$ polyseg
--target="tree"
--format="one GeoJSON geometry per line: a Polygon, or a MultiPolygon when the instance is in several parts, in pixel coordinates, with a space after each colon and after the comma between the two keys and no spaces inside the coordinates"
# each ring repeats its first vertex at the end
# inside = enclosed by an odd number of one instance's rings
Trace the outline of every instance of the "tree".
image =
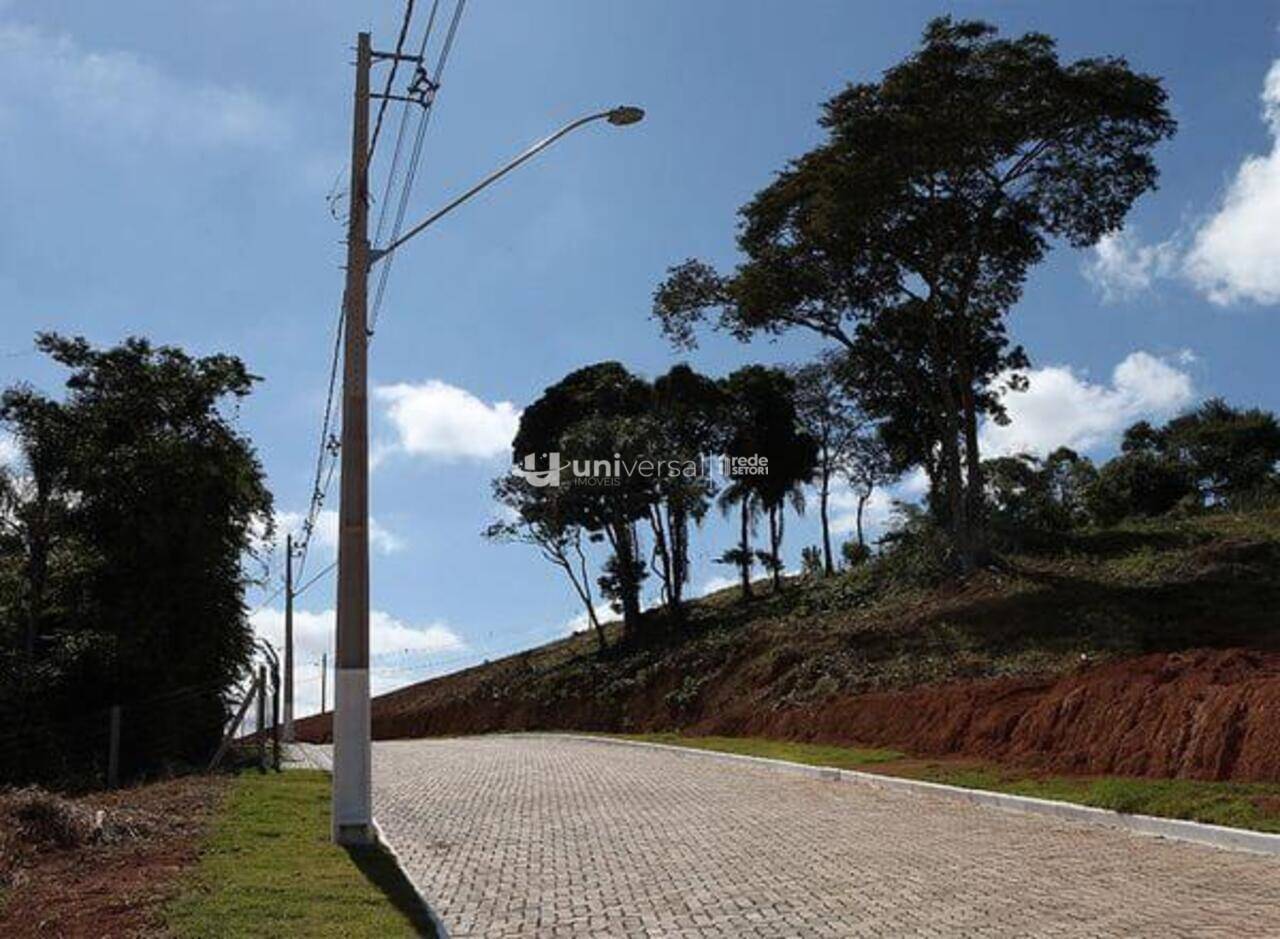
{"type": "Polygon", "coordinates": [[[657,500],[650,505],[650,522],[654,537],[654,565],[662,582],[664,603],[676,621],[683,617],[683,590],[690,576],[689,543],[689,522],[700,524],[707,512],[716,489],[714,481],[702,468],[722,450],[724,435],[724,396],[716,382],[681,363],[653,381],[653,445],[670,468],[656,477],[657,500]]]}
{"type": "Polygon", "coordinates": [[[25,608],[23,651],[29,661],[35,658],[37,640],[45,614],[50,562],[58,540],[69,535],[67,523],[72,495],[67,489],[68,461],[65,451],[70,432],[63,407],[28,387],[19,386],[6,390],[0,397],[0,420],[13,428],[24,460],[24,474],[5,472],[0,491],[0,524],[9,529],[19,547],[23,560],[21,604],[25,608]]]}
{"type": "Polygon", "coordinates": [[[582,543],[583,531],[580,525],[568,520],[563,490],[557,487],[535,487],[522,477],[510,475],[494,479],[491,484],[495,500],[506,510],[507,516],[491,523],[481,534],[487,539],[497,542],[528,544],[536,548],[544,558],[562,570],[585,608],[588,621],[595,632],[601,652],[607,648],[606,636],[595,610],[587,566],[587,558],[582,543]]]}
{"type": "Polygon", "coordinates": [[[842,470],[856,496],[855,527],[858,546],[866,547],[863,522],[866,505],[876,488],[892,483],[900,474],[895,468],[892,454],[880,433],[876,432],[857,434],[850,443],[842,470]]]}
{"type": "Polygon", "coordinates": [[[730,276],[694,260],[673,268],[655,295],[654,311],[668,337],[684,347],[694,343],[696,327],[710,311],[718,311],[717,325],[741,339],[798,328],[815,332],[847,349],[863,410],[887,425],[886,438],[926,466],[961,566],[971,569],[984,555],[983,484],[978,433],[981,418],[1005,420],[999,394],[1006,388],[1022,388],[1027,356],[1008,341],[1004,316],[1019,298],[1028,272],[1059,238],[1083,248],[1120,227],[1133,201],[1157,182],[1152,149],[1175,130],[1159,80],[1132,71],[1121,58],[1092,58],[1062,65],[1051,37],[1037,33],[1001,40],[987,23],[941,18],[929,22],[919,50],[875,82],[850,86],[825,104],[821,121],[828,140],[793,162],[743,209],[738,244],[746,258],[730,276]]]}
{"type": "Polygon", "coordinates": [[[97,349],[83,339],[41,334],[36,346],[70,371],[64,400],[50,399],[28,388],[9,389],[0,401],[0,419],[13,430],[23,455],[15,512],[7,513],[25,547],[26,618],[39,624],[38,636],[24,640],[35,654],[19,662],[14,680],[0,675],[0,688],[7,689],[38,673],[43,718],[72,717],[111,704],[124,704],[194,686],[211,690],[197,712],[170,708],[151,714],[148,734],[126,740],[125,763],[141,769],[160,759],[207,758],[227,715],[221,695],[241,678],[251,658],[253,637],[243,601],[248,579],[243,567],[265,518],[269,536],[272,500],[252,443],[238,431],[225,404],[247,397],[256,381],[238,358],[222,355],[193,358],[181,350],[133,338],[111,349],[97,349]]]}
{"type": "Polygon", "coordinates": [[[1088,521],[1087,498],[1097,480],[1097,473],[1091,461],[1080,456],[1068,448],[1061,447],[1042,460],[1028,453],[1001,457],[984,462],[984,471],[987,482],[987,497],[993,532],[1009,545],[1022,546],[1028,539],[1060,534],[1088,521]]]}
{"type": "Polygon", "coordinates": [[[799,426],[818,443],[817,473],[822,545],[822,570],[828,576],[834,573],[835,564],[832,550],[828,509],[832,480],[849,467],[865,419],[855,402],[848,396],[829,354],[816,362],[793,370],[792,375],[795,386],[795,407],[799,426]]]}
{"type": "Polygon", "coordinates": [[[652,477],[629,474],[598,480],[590,479],[595,462],[632,461],[645,458],[652,433],[652,388],[616,362],[603,362],[576,370],[551,387],[522,413],[519,428],[513,443],[513,463],[522,466],[527,456],[539,459],[554,452],[570,472],[561,475],[559,486],[564,489],[562,521],[606,538],[613,553],[599,584],[622,614],[625,635],[638,636],[641,621],[640,586],[646,574],[635,524],[646,517],[656,496],[652,477]]]}
{"type": "Polygon", "coordinates": [[[799,428],[794,400],[795,384],[783,370],[753,365],[735,371],[724,380],[728,434],[725,452],[730,461],[730,484],[723,497],[725,504],[738,504],[742,513],[739,557],[744,597],[749,597],[750,549],[748,535],[753,509],[768,517],[770,538],[769,551],[757,556],[771,573],[775,589],[781,589],[781,547],[783,538],[785,506],[790,503],[797,512],[804,512],[803,488],[813,477],[818,461],[818,441],[799,428]],[[764,458],[766,472],[754,472],[749,462],[753,458],[764,458]]]}
{"type": "Polygon", "coordinates": [[[1120,455],[1104,464],[1088,494],[1088,505],[1091,516],[1100,524],[1110,525],[1129,517],[1148,517],[1161,515],[1171,510],[1186,498],[1198,496],[1195,482],[1187,466],[1162,454],[1136,449],[1120,455]]]}
{"type": "Polygon", "coordinates": [[[726,550],[717,558],[716,562],[737,567],[740,575],[741,599],[745,602],[752,598],[751,575],[757,556],[750,547],[750,538],[755,532],[760,513],[759,499],[748,478],[733,479],[720,493],[717,502],[723,514],[727,516],[737,507],[739,515],[739,544],[726,550]]]}
{"type": "Polygon", "coordinates": [[[1157,451],[1188,466],[1204,496],[1215,502],[1229,505],[1232,501],[1259,491],[1276,476],[1276,466],[1280,458],[1280,427],[1273,413],[1256,408],[1246,409],[1233,408],[1220,398],[1212,398],[1204,402],[1192,412],[1169,421],[1163,429],[1153,435],[1157,451]]]}

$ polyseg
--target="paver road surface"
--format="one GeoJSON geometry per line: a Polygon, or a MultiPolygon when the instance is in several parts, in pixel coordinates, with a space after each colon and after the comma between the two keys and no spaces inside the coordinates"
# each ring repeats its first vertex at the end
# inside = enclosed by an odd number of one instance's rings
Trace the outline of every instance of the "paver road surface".
{"type": "Polygon", "coordinates": [[[967,805],[944,797],[799,776],[699,755],[562,738],[513,736],[388,742],[374,745],[374,815],[451,936],[530,936],[1280,936],[1280,859],[1134,835],[1110,828],[967,805]]]}

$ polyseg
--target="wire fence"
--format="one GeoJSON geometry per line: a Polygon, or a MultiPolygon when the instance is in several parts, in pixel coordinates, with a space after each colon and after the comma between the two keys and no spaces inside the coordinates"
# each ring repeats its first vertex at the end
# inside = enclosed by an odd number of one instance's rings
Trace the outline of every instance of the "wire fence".
{"type": "MultiPolygon", "coordinates": [[[[155,694],[57,719],[13,712],[0,717],[0,786],[38,785],[65,791],[83,791],[207,770],[231,730],[229,723],[244,702],[218,682],[170,688],[155,694]]],[[[241,739],[230,741],[228,762],[237,763],[257,758],[257,741],[241,733],[241,739]]],[[[279,716],[278,683],[269,681],[263,709],[269,738],[272,715],[279,716]]],[[[279,752],[273,747],[267,751],[267,763],[277,765],[279,752]]],[[[256,702],[245,710],[256,710],[256,702]]]]}

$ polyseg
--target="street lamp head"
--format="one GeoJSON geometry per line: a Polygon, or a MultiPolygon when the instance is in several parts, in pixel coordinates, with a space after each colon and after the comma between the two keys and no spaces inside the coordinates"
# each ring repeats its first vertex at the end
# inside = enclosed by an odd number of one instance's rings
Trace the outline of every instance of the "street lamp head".
{"type": "Polygon", "coordinates": [[[633,106],[619,106],[609,112],[607,118],[608,122],[616,126],[625,126],[637,123],[642,120],[645,114],[643,109],[633,106]]]}

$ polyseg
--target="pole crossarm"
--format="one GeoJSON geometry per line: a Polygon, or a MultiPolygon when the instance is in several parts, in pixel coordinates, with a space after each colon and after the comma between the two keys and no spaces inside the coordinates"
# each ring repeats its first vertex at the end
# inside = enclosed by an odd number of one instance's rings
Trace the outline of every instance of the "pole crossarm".
{"type": "Polygon", "coordinates": [[[515,158],[489,175],[384,247],[371,249],[369,255],[370,266],[388,255],[435,222],[540,152],[578,128],[595,121],[604,120],[619,126],[637,122],[643,117],[643,111],[638,108],[622,106],[587,115],[570,122],[548,136],[536,142],[515,158]]]}

